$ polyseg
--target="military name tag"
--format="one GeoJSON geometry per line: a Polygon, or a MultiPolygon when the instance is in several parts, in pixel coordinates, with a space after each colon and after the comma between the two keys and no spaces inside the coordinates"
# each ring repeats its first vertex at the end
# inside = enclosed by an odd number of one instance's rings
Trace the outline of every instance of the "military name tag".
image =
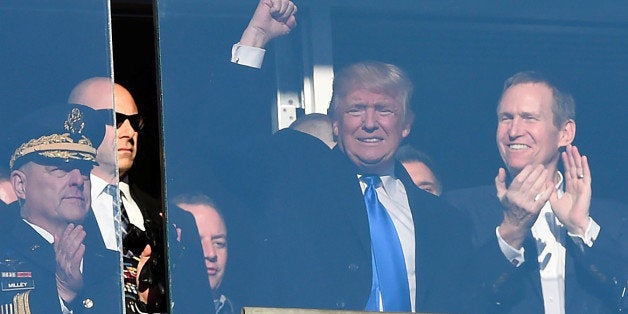
{"type": "Polygon", "coordinates": [[[1,278],[0,283],[2,291],[31,290],[35,288],[34,282],[31,272],[22,272],[17,271],[13,272],[1,272],[1,278]]]}

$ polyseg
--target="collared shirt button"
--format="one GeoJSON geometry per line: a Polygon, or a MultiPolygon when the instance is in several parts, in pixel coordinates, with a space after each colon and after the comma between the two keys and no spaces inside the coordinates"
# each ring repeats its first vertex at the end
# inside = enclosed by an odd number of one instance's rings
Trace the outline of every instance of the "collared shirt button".
{"type": "Polygon", "coordinates": [[[337,301],[336,303],[336,307],[340,309],[344,309],[346,307],[346,303],[343,301],[337,301]]]}
{"type": "Polygon", "coordinates": [[[359,270],[359,265],[358,265],[354,263],[350,263],[348,266],[348,269],[351,271],[355,271],[359,270]]]}
{"type": "Polygon", "coordinates": [[[83,306],[88,309],[92,308],[94,305],[94,303],[92,299],[88,298],[87,298],[82,301],[83,306]]]}

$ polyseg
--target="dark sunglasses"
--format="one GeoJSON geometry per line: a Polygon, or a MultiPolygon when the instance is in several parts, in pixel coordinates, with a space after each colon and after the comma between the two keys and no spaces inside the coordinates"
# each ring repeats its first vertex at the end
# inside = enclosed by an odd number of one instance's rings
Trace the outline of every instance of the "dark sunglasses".
{"type": "Polygon", "coordinates": [[[143,117],[139,114],[127,115],[120,113],[116,112],[116,128],[120,128],[123,123],[127,120],[129,121],[132,127],[135,131],[140,131],[143,129],[144,125],[144,121],[143,117]]]}

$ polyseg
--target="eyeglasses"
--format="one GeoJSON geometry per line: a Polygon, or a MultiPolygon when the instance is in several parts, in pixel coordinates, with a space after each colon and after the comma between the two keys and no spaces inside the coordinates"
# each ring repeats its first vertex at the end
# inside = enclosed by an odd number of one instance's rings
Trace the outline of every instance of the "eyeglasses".
{"type": "Polygon", "coordinates": [[[143,129],[144,125],[144,121],[143,117],[139,114],[127,115],[120,113],[116,112],[116,128],[120,128],[125,121],[127,120],[131,123],[130,124],[135,131],[140,131],[143,129]]]}

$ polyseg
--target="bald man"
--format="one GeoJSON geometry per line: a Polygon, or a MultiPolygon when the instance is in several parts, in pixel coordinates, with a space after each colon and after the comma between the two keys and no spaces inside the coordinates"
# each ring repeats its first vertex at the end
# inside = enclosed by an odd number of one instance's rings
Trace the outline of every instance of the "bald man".
{"type": "MultiPolygon", "coordinates": [[[[143,120],[129,91],[109,78],[96,77],[88,79],[78,84],[70,94],[69,102],[83,104],[98,110],[107,110],[115,106],[116,126],[108,125],[103,143],[98,149],[97,165],[92,171],[92,194],[94,212],[107,248],[113,250],[118,250],[118,241],[115,224],[113,204],[118,195],[111,192],[111,186],[118,184],[121,203],[120,211],[122,234],[122,250],[125,270],[139,268],[145,264],[151,266],[138,272],[139,278],[133,275],[125,276],[125,300],[127,313],[156,312],[166,312],[168,303],[166,293],[167,287],[165,253],[164,248],[162,211],[160,203],[133,185],[129,185],[128,175],[137,154],[138,135],[143,127],[143,120]],[[140,284],[145,277],[152,285],[140,284]],[[118,165],[119,181],[116,170],[116,160],[118,165]]],[[[135,273],[125,271],[125,275],[135,273]]]]}
{"type": "Polygon", "coordinates": [[[317,138],[327,145],[331,150],[336,144],[333,134],[333,130],[331,120],[326,114],[318,113],[310,113],[300,117],[290,124],[289,128],[295,130],[315,136],[317,138]]]}
{"type": "MultiPolygon", "coordinates": [[[[210,297],[209,286],[201,277],[205,273],[200,245],[200,240],[197,234],[191,233],[184,239],[175,243],[171,242],[171,255],[178,257],[171,260],[171,281],[167,279],[165,243],[163,236],[165,223],[161,203],[147,194],[129,180],[129,174],[138,152],[138,136],[144,125],[144,121],[130,92],[122,86],[105,77],[95,77],[83,81],[74,88],[69,97],[69,102],[84,104],[98,110],[109,110],[115,106],[115,122],[107,126],[104,142],[98,149],[98,165],[91,172],[93,208],[104,240],[108,249],[119,250],[116,232],[113,207],[114,198],[109,191],[111,185],[118,185],[119,190],[121,227],[125,229],[122,238],[122,251],[124,255],[125,274],[133,274],[136,267],[138,276],[130,275],[125,278],[125,300],[127,313],[162,312],[170,311],[189,312],[191,308],[200,313],[212,313],[213,308],[199,302],[210,297]],[[169,302],[167,297],[168,282],[174,283],[169,302]],[[186,282],[185,288],[174,288],[175,283],[186,282]],[[179,294],[182,301],[177,302],[179,294]],[[183,296],[189,297],[183,302],[183,296]]],[[[168,214],[172,226],[186,226],[196,224],[191,214],[175,211],[168,214]]]]}

